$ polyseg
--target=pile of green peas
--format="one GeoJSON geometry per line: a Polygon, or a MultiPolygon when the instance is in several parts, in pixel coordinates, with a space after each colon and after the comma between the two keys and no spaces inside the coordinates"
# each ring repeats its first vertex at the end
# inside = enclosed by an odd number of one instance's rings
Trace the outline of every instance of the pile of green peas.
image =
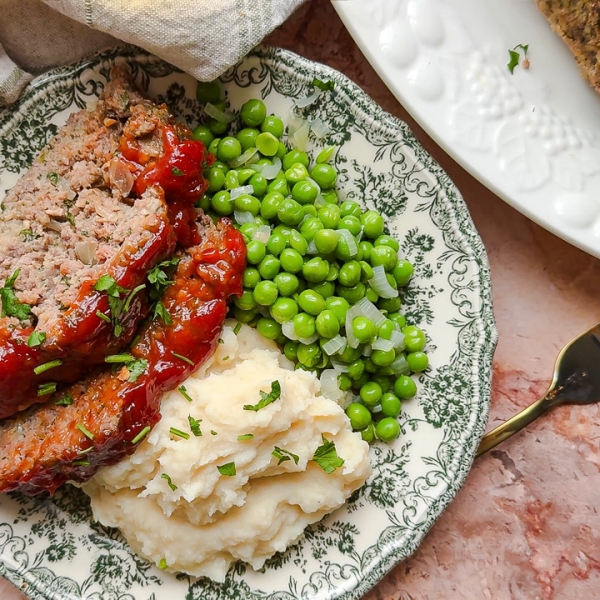
{"type": "MultiPolygon", "coordinates": [[[[214,217],[244,215],[251,220],[238,225],[247,245],[247,267],[243,275],[244,293],[233,301],[232,314],[238,321],[255,327],[264,337],[276,341],[296,367],[320,373],[334,364],[340,371],[337,380],[339,390],[352,392],[355,398],[345,409],[351,425],[368,443],[376,439],[389,442],[397,438],[401,429],[398,421],[403,401],[416,395],[416,384],[409,374],[423,372],[428,366],[425,333],[416,326],[408,325],[402,313],[400,294],[390,298],[380,297],[371,284],[375,267],[383,267],[388,284],[395,290],[407,285],[413,275],[413,265],[398,256],[398,241],[386,233],[384,218],[374,210],[365,210],[353,200],[340,201],[335,188],[339,174],[329,162],[335,154],[335,146],[324,147],[312,161],[307,152],[286,146],[283,140],[285,129],[282,119],[268,113],[264,102],[253,98],[242,105],[239,116],[241,124],[236,133],[227,134],[231,124],[212,118],[194,130],[193,135],[204,143],[217,160],[204,174],[210,186],[198,206],[214,217]],[[336,336],[348,336],[346,318],[349,309],[365,297],[386,317],[379,325],[362,315],[351,320],[352,334],[359,344],[355,349],[348,344],[339,352],[330,357],[322,348],[336,336]],[[370,348],[377,339],[392,340],[394,330],[404,335],[404,348],[387,350],[370,348]],[[274,178],[265,178],[260,171],[280,158],[281,168],[274,178]],[[402,375],[392,368],[402,357],[407,365],[402,375]],[[252,192],[232,196],[232,191],[243,186],[251,186],[252,192]],[[250,158],[246,164],[239,164],[244,152],[250,158]]],[[[224,112],[225,106],[218,85],[201,83],[196,96],[201,103],[210,103],[224,112]]]]}

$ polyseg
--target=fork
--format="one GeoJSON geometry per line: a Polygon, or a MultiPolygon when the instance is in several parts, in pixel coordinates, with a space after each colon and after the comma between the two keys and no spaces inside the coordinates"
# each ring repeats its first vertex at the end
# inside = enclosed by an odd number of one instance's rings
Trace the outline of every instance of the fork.
{"type": "Polygon", "coordinates": [[[575,404],[584,405],[600,402],[600,322],[598,324],[581,334],[565,346],[558,355],[555,365],[553,380],[544,396],[484,436],[481,441],[475,457],[478,457],[510,437],[531,423],[540,416],[552,408],[562,404],[575,404]]]}

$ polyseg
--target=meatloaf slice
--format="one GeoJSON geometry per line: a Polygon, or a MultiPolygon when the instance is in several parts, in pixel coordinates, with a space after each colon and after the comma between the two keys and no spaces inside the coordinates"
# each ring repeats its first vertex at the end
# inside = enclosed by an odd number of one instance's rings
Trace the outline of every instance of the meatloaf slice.
{"type": "MultiPolygon", "coordinates": [[[[55,383],[76,381],[86,367],[103,362],[105,356],[130,342],[140,319],[147,313],[145,290],[141,289],[149,270],[175,250],[176,238],[159,178],[140,193],[134,189],[137,178],[148,164],[163,158],[166,132],[179,144],[170,115],[165,106],[157,106],[140,95],[126,71],[117,69],[94,110],[84,110],[73,114],[26,174],[6,196],[0,216],[0,299],[0,418],[6,417],[36,401],[46,400],[55,383]],[[109,290],[93,288],[108,275],[116,286],[109,290]],[[123,300],[119,316],[114,311],[115,293],[118,300],[123,300]],[[139,162],[124,158],[124,149],[134,153],[139,162]],[[125,298],[135,289],[135,293],[126,304],[125,298]]],[[[202,166],[198,161],[192,166],[195,178],[201,178],[202,166]]]]}
{"type": "Polygon", "coordinates": [[[85,380],[53,394],[49,402],[33,407],[0,426],[0,491],[18,490],[28,494],[52,491],[66,481],[84,482],[93,476],[99,467],[115,463],[131,452],[160,418],[160,399],[163,392],[174,389],[214,351],[227,311],[226,298],[232,294],[241,294],[241,281],[245,264],[245,245],[240,233],[225,219],[216,228],[209,219],[200,224],[202,243],[181,253],[174,280],[162,297],[163,307],[170,317],[148,321],[141,329],[139,338],[122,364],[116,364],[113,371],[99,372],[85,380]]]}
{"type": "Polygon", "coordinates": [[[553,30],[562,37],[577,60],[583,77],[594,87],[596,91],[600,93],[600,0],[536,0],[537,5],[549,21],[553,30]]]}

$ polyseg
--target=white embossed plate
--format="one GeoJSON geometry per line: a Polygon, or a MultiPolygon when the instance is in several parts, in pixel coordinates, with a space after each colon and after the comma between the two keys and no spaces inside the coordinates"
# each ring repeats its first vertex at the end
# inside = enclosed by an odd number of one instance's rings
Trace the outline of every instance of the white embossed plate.
{"type": "Polygon", "coordinates": [[[359,46],[390,89],[433,139],[474,176],[518,210],[554,233],[600,258],[600,98],[580,76],[577,64],[562,40],[554,33],[533,0],[334,0],[333,4],[359,46]],[[519,44],[529,44],[530,69],[517,67],[512,76],[507,67],[508,51],[519,44]]]}
{"type": "MultiPolygon", "coordinates": [[[[32,598],[48,600],[294,600],[303,598],[352,600],[361,596],[392,567],[415,550],[431,525],[454,497],[469,470],[487,418],[490,398],[491,362],[497,336],[491,306],[489,270],[484,248],[457,189],[411,134],[406,125],[385,112],[342,74],[282,50],[260,47],[221,77],[232,111],[250,97],[263,97],[269,110],[284,115],[294,99],[310,94],[314,77],[336,81],[334,92],[324,94],[309,110],[331,126],[331,134],[311,146],[342,144],[336,158],[342,192],[385,214],[392,234],[400,238],[402,250],[415,266],[415,276],[404,296],[406,316],[427,331],[431,369],[420,377],[418,397],[404,404],[401,422],[405,433],[392,445],[376,445],[370,449],[374,475],[346,506],[310,529],[294,547],[270,561],[262,573],[237,564],[223,584],[168,575],[135,556],[118,534],[91,522],[88,500],[74,488],[67,485],[52,498],[27,499],[17,494],[0,496],[0,572],[32,598]]],[[[70,67],[56,69],[33,82],[16,106],[0,111],[0,199],[70,113],[94,102],[115,62],[129,64],[140,86],[152,97],[166,101],[177,116],[195,126],[203,112],[195,100],[195,81],[177,69],[133,47],[112,50],[70,67]]]]}

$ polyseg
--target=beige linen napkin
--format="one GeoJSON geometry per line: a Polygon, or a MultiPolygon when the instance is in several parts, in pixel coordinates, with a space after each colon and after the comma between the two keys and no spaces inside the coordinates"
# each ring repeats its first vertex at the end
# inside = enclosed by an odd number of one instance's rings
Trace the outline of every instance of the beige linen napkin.
{"type": "Polygon", "coordinates": [[[173,64],[200,80],[210,81],[234,64],[271,31],[285,20],[304,0],[0,0],[0,105],[13,103],[32,76],[50,67],[69,63],[115,43],[120,40],[137,45],[173,64]]]}

